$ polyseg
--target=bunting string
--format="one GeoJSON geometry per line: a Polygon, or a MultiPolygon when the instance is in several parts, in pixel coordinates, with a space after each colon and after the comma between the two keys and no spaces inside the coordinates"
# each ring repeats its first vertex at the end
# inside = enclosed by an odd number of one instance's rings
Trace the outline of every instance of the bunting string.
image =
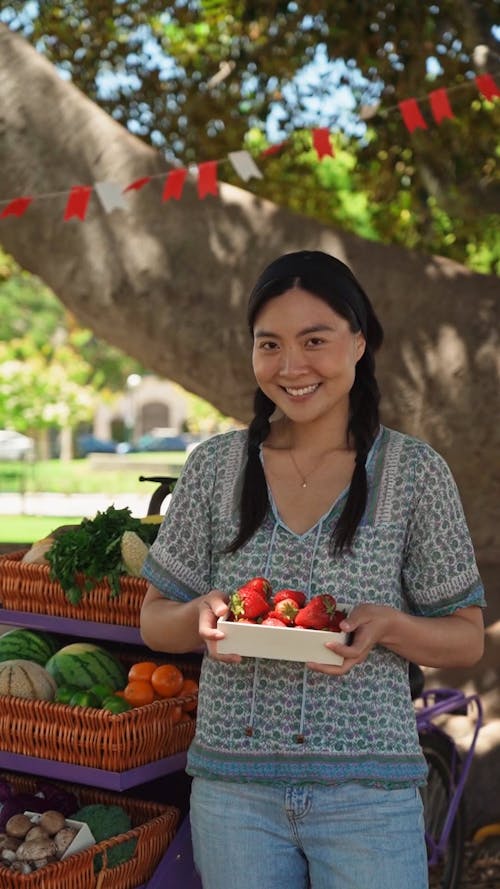
{"type": "MultiPolygon", "coordinates": [[[[68,195],[62,221],[78,220],[85,221],[93,191],[106,213],[127,210],[127,196],[132,192],[138,192],[153,180],[160,178],[164,180],[161,198],[162,202],[181,199],[188,173],[193,173],[197,180],[197,193],[200,200],[218,195],[218,166],[226,161],[230,163],[236,175],[246,183],[253,178],[262,179],[263,175],[253,157],[245,150],[229,152],[228,157],[175,168],[169,171],[138,178],[124,187],[113,181],[96,182],[91,185],[74,185],[69,189],[32,195],[24,195],[0,201],[0,220],[9,217],[21,218],[35,201],[68,195]]],[[[361,120],[368,120],[377,114],[385,117],[390,113],[398,111],[407,130],[411,134],[416,130],[429,130],[429,123],[422,114],[419,103],[428,101],[433,122],[439,126],[445,121],[455,117],[449,98],[450,95],[474,84],[480,95],[490,102],[500,97],[500,89],[495,80],[495,73],[477,75],[473,80],[447,88],[438,88],[426,95],[404,99],[385,109],[380,109],[380,105],[363,106],[360,114],[361,120]]],[[[325,157],[334,157],[335,153],[329,127],[311,128],[312,145],[320,161],[325,157]]],[[[261,154],[261,158],[279,154],[288,144],[287,140],[269,146],[261,154]]]]}

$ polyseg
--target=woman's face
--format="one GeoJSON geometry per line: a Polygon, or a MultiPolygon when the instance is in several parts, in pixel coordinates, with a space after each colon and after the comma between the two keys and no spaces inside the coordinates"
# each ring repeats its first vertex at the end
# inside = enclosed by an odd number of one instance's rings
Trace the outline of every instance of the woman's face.
{"type": "Polygon", "coordinates": [[[354,382],[356,364],[363,354],[365,347],[365,340],[361,332],[353,333],[347,320],[336,312],[323,300],[300,288],[294,288],[281,295],[273,298],[262,307],[255,320],[252,362],[257,383],[264,393],[294,422],[310,422],[328,414],[341,412],[348,416],[350,391],[354,382]]]}

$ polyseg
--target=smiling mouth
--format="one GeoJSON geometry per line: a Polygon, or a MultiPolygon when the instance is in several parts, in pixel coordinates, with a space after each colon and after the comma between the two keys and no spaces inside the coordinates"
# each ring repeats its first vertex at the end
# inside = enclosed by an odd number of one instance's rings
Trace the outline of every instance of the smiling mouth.
{"type": "Polygon", "coordinates": [[[282,387],[286,393],[292,397],[299,397],[311,394],[316,391],[319,387],[319,383],[307,386],[298,388],[286,387],[282,387]]]}

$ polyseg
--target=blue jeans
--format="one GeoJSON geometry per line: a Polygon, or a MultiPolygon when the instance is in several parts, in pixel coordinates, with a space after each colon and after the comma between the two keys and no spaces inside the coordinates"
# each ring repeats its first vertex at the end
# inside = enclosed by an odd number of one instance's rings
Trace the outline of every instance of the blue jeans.
{"type": "Polygon", "coordinates": [[[317,784],[287,785],[242,784],[194,778],[191,793],[191,822],[194,860],[202,879],[203,889],[353,889],[428,889],[427,863],[421,798],[417,789],[383,790],[352,784],[330,786],[317,784]]]}

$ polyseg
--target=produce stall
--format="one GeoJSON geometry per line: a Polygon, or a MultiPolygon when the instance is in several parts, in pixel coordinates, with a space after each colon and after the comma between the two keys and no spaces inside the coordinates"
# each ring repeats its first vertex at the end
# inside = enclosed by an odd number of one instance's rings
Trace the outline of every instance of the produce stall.
{"type": "MultiPolygon", "coordinates": [[[[111,509],[80,525],[68,527],[32,547],[0,558],[0,623],[13,627],[0,638],[0,804],[15,807],[15,799],[41,799],[47,786],[74,797],[77,808],[70,815],[109,810],[122,813],[118,825],[101,835],[98,826],[93,844],[62,859],[53,854],[37,859],[24,857],[34,852],[28,840],[6,834],[8,850],[0,849],[0,884],[7,889],[50,889],[63,886],[67,889],[147,889],[199,889],[200,883],[193,866],[188,817],[189,782],[184,773],[187,749],[194,734],[200,657],[196,654],[181,657],[153,653],[141,646],[138,615],[147,584],[139,575],[140,567],[158,526],[158,518],[132,519],[128,511],[111,509]]],[[[55,838],[44,836],[45,849],[54,852],[55,838]]]]}

